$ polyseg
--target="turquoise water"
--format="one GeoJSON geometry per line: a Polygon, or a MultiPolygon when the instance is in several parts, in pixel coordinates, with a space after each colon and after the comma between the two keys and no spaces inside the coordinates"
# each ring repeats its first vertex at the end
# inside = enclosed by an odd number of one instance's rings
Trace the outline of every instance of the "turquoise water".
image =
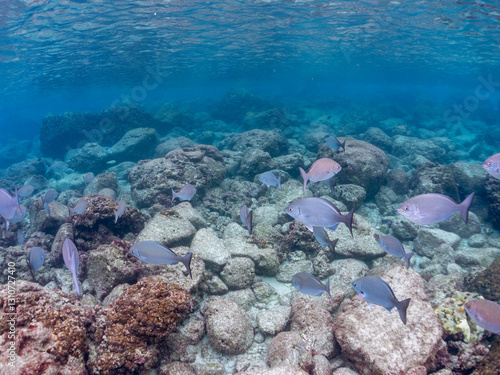
{"type": "MultiPolygon", "coordinates": [[[[370,351],[360,360],[347,336],[361,342],[372,334],[396,338],[391,344],[396,352],[401,324],[397,313],[377,308],[363,310],[350,283],[361,276],[378,276],[389,282],[399,300],[411,297],[406,333],[401,336],[401,349],[418,352],[417,344],[444,341],[428,350],[437,360],[381,366],[382,373],[404,373],[421,364],[430,375],[446,368],[456,374],[487,374],[488,351],[498,339],[476,327],[464,312],[465,301],[481,296],[499,303],[498,262],[500,255],[500,183],[480,166],[489,157],[500,152],[500,4],[495,1],[295,1],[3,0],[0,6],[0,187],[13,195],[15,188],[31,184],[35,191],[19,199],[27,209],[25,217],[11,216],[8,230],[0,220],[0,260],[16,273],[19,305],[29,305],[28,310],[18,309],[17,345],[28,337],[30,323],[65,332],[67,319],[54,329],[45,314],[29,314],[30,295],[42,296],[40,304],[64,311],[71,305],[83,336],[72,338],[83,348],[57,357],[41,343],[48,341],[43,329],[26,351],[16,351],[16,366],[0,367],[0,374],[42,374],[50,370],[72,373],[209,374],[265,374],[274,363],[268,349],[279,332],[298,331],[304,339],[284,361],[309,373],[320,365],[297,360],[296,356],[320,354],[331,370],[343,375],[375,372],[370,351]],[[186,318],[177,335],[167,337],[168,325],[156,336],[139,335],[139,345],[109,354],[99,327],[116,327],[108,319],[113,306],[128,306],[119,296],[141,281],[152,288],[153,301],[164,300],[165,283],[180,285],[193,299],[189,308],[178,302],[186,318]],[[322,247],[308,230],[284,212],[288,204],[305,196],[329,199],[344,213],[354,209],[353,237],[342,221],[337,230],[325,232],[336,248],[322,247]],[[458,216],[430,227],[415,225],[395,212],[402,203],[418,194],[441,193],[459,202],[475,191],[467,225],[458,216]],[[331,286],[331,297],[308,297],[322,321],[308,331],[290,315],[306,303],[290,283],[293,274],[309,272],[331,286]],[[240,335],[249,343],[234,343],[231,353],[209,328],[219,296],[237,303],[228,310],[242,318],[240,335]],[[152,239],[175,251],[168,262],[193,253],[191,281],[184,264],[161,266],[142,263],[130,254],[131,244],[152,239]],[[313,162],[323,157],[335,159],[343,168],[329,185],[311,180],[304,195],[299,167],[308,171],[313,162]],[[374,234],[397,236],[407,252],[414,252],[407,272],[403,261],[384,253],[373,238],[374,234]],[[79,252],[79,276],[63,263],[62,242],[71,237],[79,252]],[[32,276],[24,258],[32,247],[41,247],[46,252],[45,264],[32,276]],[[190,183],[198,189],[190,202],[173,201],[171,189],[178,190],[190,183]],[[336,349],[319,348],[314,339],[333,325],[341,328],[327,339],[336,349]],[[279,176],[282,189],[262,185],[257,177],[268,170],[279,176]],[[253,213],[253,234],[240,220],[240,208],[245,204],[253,213]],[[347,142],[344,151],[332,151],[324,142],[331,134],[347,142]],[[48,209],[43,199],[51,188],[58,194],[48,209]],[[82,213],[68,213],[82,198],[88,204],[82,213]],[[348,326],[351,311],[359,331],[348,326]],[[126,204],[125,212],[116,213],[120,200],[126,204]],[[82,298],[76,298],[75,282],[79,282],[82,298]],[[424,319],[435,328],[426,333],[424,319]],[[420,338],[410,343],[411,331],[420,338]]],[[[0,305],[7,309],[8,279],[6,271],[0,277],[0,305]]],[[[7,217],[12,197],[1,196],[0,207],[7,217]]],[[[135,301],[124,314],[147,315],[135,301]]],[[[151,302],[151,316],[165,307],[151,302]]],[[[0,358],[7,360],[7,347],[0,345],[0,358]]],[[[8,335],[6,325],[0,325],[0,335],[8,335]]]]}

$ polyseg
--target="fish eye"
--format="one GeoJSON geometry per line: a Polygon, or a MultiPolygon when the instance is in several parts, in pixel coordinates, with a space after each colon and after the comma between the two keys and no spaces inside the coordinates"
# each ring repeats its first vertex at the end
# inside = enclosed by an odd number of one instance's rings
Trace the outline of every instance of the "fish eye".
{"type": "Polygon", "coordinates": [[[405,208],[404,206],[404,211],[408,211],[409,207],[407,205],[405,208]]]}

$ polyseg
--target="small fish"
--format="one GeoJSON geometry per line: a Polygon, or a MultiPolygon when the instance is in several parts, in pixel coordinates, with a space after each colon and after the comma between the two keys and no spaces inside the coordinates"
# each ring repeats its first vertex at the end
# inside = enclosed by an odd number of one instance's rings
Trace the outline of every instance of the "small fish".
{"type": "Polygon", "coordinates": [[[243,205],[240,210],[240,218],[243,224],[247,227],[248,231],[248,234],[251,235],[252,233],[252,223],[253,211],[249,211],[248,207],[245,205],[243,205]]]}
{"type": "Polygon", "coordinates": [[[19,197],[26,197],[31,195],[35,189],[33,185],[28,185],[30,184],[26,185],[25,185],[20,188],[19,187],[18,193],[19,197]]]}
{"type": "Polygon", "coordinates": [[[271,186],[280,188],[278,189],[282,191],[281,184],[281,175],[277,178],[274,173],[270,172],[263,172],[259,177],[259,181],[260,181],[266,185],[267,187],[271,187],[271,186]]]}
{"type": "Polygon", "coordinates": [[[18,213],[18,209],[20,209],[19,197],[17,187],[15,189],[15,195],[11,196],[8,191],[4,189],[0,189],[0,214],[6,221],[6,225],[8,220],[12,220],[18,213]]]}
{"type": "Polygon", "coordinates": [[[445,195],[433,193],[419,195],[411,198],[404,202],[397,210],[397,212],[416,224],[424,225],[424,226],[440,222],[445,221],[451,218],[455,212],[460,212],[461,216],[466,224],[468,220],[468,214],[470,206],[474,197],[474,191],[458,205],[452,198],[445,195]]]}
{"type": "Polygon", "coordinates": [[[45,252],[42,248],[38,247],[34,247],[30,249],[28,260],[28,267],[30,271],[30,272],[34,282],[35,281],[34,274],[43,264],[45,259],[45,252]]]}
{"type": "Polygon", "coordinates": [[[359,298],[365,299],[369,307],[374,304],[384,307],[390,312],[395,306],[397,309],[400,317],[403,323],[406,324],[406,312],[411,299],[409,298],[402,301],[398,301],[389,285],[382,279],[375,277],[368,276],[366,277],[359,278],[352,282],[353,287],[359,295],[359,298]]]}
{"type": "Polygon", "coordinates": [[[345,148],[346,140],[343,141],[345,142],[340,143],[338,139],[334,136],[332,135],[327,138],[326,141],[327,144],[331,149],[338,150],[342,147],[345,152],[345,148]]]}
{"type": "Polygon", "coordinates": [[[490,175],[497,179],[500,179],[500,153],[497,153],[486,159],[482,166],[490,175]]]}
{"type": "Polygon", "coordinates": [[[327,200],[322,198],[311,197],[307,198],[299,199],[291,203],[285,210],[288,214],[298,221],[306,225],[309,230],[313,231],[313,227],[321,227],[328,228],[332,230],[336,229],[339,223],[344,223],[349,229],[352,236],[352,226],[354,206],[348,214],[342,215],[339,210],[334,204],[327,200]]]}
{"type": "Polygon", "coordinates": [[[108,160],[106,164],[111,165],[115,164],[116,162],[116,160],[110,160],[109,162],[108,160]]]}
{"type": "Polygon", "coordinates": [[[177,198],[181,201],[190,201],[195,194],[196,194],[196,187],[190,184],[187,184],[178,191],[177,194],[172,188],[172,202],[177,198]]]}
{"type": "Polygon", "coordinates": [[[22,205],[19,205],[21,206],[15,208],[15,212],[14,216],[10,219],[6,219],[6,230],[8,230],[10,224],[13,224],[21,222],[27,215],[28,214],[28,210],[26,206],[22,205]]]}
{"type": "Polygon", "coordinates": [[[79,214],[83,213],[86,209],[88,204],[85,200],[86,199],[80,198],[74,207],[69,209],[70,213],[70,215],[74,213],[75,214],[79,214]]]}
{"type": "Polygon", "coordinates": [[[78,251],[74,243],[67,237],[63,244],[63,248],[62,253],[65,264],[72,274],[76,290],[78,295],[81,296],[77,275],[79,266],[79,256],[78,251]]]}
{"type": "Polygon", "coordinates": [[[50,189],[49,188],[42,199],[42,202],[45,204],[49,204],[55,200],[58,194],[54,189],[50,189]]]}
{"type": "Polygon", "coordinates": [[[313,227],[313,232],[316,239],[323,247],[327,247],[329,246],[334,250],[336,245],[338,241],[338,239],[332,240],[330,240],[324,228],[322,227],[313,227]]]}
{"type": "Polygon", "coordinates": [[[93,173],[91,172],[90,172],[84,175],[84,181],[85,185],[88,185],[94,178],[95,177],[93,173]]]}
{"type": "Polygon", "coordinates": [[[500,335],[500,305],[492,301],[480,299],[475,299],[477,300],[472,300],[466,303],[465,308],[471,319],[478,325],[488,331],[496,334],[500,335]]]}
{"type": "Polygon", "coordinates": [[[325,291],[331,298],[330,291],[330,286],[329,279],[326,285],[321,282],[318,278],[308,273],[300,272],[293,276],[292,280],[292,284],[296,289],[305,294],[316,296],[321,296],[325,291]]]}
{"type": "Polygon", "coordinates": [[[119,218],[122,216],[125,211],[126,207],[126,203],[123,201],[119,201],[118,204],[117,209],[113,211],[115,216],[115,221],[114,223],[116,224],[119,218]]]}
{"type": "Polygon", "coordinates": [[[406,268],[409,269],[409,262],[411,258],[414,254],[412,252],[406,253],[402,244],[398,239],[392,236],[379,236],[378,234],[374,234],[374,238],[381,248],[389,254],[393,255],[401,259],[405,258],[406,264],[406,268]]]}
{"type": "Polygon", "coordinates": [[[55,161],[51,166],[46,169],[46,174],[48,174],[50,172],[58,173],[62,173],[68,169],[70,167],[65,162],[59,161],[55,161]]]}
{"type": "Polygon", "coordinates": [[[21,247],[24,242],[24,235],[21,229],[18,229],[17,232],[17,237],[18,245],[21,247]]]}
{"type": "Polygon", "coordinates": [[[180,262],[184,264],[191,279],[192,277],[190,265],[193,253],[188,253],[184,256],[178,256],[171,250],[154,241],[142,241],[133,245],[130,250],[132,255],[145,262],[153,264],[161,264],[174,265],[180,262]]]}
{"type": "Polygon", "coordinates": [[[321,158],[314,162],[307,173],[299,166],[300,173],[303,179],[303,193],[305,193],[306,187],[308,181],[315,182],[328,180],[338,173],[342,169],[340,165],[332,159],[326,158],[321,158]]]}

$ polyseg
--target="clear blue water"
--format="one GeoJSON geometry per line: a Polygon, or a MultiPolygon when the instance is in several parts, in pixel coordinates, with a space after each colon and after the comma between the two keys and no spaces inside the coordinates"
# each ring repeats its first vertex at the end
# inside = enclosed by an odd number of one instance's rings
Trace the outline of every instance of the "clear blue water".
{"type": "Polygon", "coordinates": [[[354,99],[378,99],[383,97],[395,104],[411,106],[416,96],[424,94],[435,100],[448,100],[456,92],[464,98],[474,92],[478,77],[493,74],[496,82],[500,81],[500,48],[499,33],[500,7],[496,1],[305,1],[107,1],[3,0],[0,5],[0,125],[4,142],[11,137],[22,139],[36,135],[43,116],[48,112],[95,111],[103,109],[141,84],[151,70],[160,70],[165,78],[144,96],[137,96],[145,106],[154,106],[156,101],[192,99],[219,96],[229,87],[245,87],[258,94],[277,95],[283,100],[314,100],[337,95],[350,96],[354,99]]]}

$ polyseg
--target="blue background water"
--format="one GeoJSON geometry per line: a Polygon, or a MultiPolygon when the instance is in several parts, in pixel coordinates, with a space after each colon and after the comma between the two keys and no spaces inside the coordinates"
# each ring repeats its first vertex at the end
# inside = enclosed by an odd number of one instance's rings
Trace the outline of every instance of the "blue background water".
{"type": "MultiPolygon", "coordinates": [[[[494,82],[500,81],[500,8],[497,1],[272,1],[105,1],[5,0],[0,3],[0,125],[2,140],[31,138],[38,133],[42,117],[49,112],[60,113],[67,111],[97,111],[108,107],[115,101],[132,94],[152,70],[161,70],[163,77],[157,86],[135,99],[153,109],[159,102],[188,100],[192,103],[220,96],[230,87],[244,87],[257,94],[275,97],[286,103],[324,101],[331,97],[340,96],[370,103],[384,100],[397,106],[410,107],[421,94],[438,103],[460,104],[469,95],[473,95],[479,78],[491,76],[494,82]]],[[[498,111],[499,87],[480,105],[498,111]]]]}

